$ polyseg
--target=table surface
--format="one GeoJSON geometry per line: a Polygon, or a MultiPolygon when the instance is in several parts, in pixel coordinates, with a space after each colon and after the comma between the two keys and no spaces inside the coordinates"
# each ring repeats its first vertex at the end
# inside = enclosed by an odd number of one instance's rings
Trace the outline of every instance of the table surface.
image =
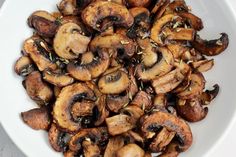
{"type": "MultiPolygon", "coordinates": [[[[234,150],[236,145],[236,133],[235,135],[236,129],[236,122],[233,127],[230,131],[229,133],[217,147],[215,151],[209,156],[213,157],[232,156],[232,154],[235,154],[234,150]]],[[[25,156],[17,147],[12,141],[7,134],[1,125],[0,123],[0,157],[25,157],[25,156]]],[[[2,4],[4,0],[0,0],[0,8],[2,4]]]]}

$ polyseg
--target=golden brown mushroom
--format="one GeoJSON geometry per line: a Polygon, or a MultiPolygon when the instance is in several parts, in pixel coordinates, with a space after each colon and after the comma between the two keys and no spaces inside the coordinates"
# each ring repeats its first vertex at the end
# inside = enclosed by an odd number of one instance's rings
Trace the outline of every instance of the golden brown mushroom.
{"type": "Polygon", "coordinates": [[[14,69],[17,74],[21,76],[26,76],[28,75],[35,70],[34,67],[32,60],[27,56],[23,56],[21,57],[16,61],[14,69]]]}
{"type": "Polygon", "coordinates": [[[129,144],[127,145],[126,145],[120,149],[116,152],[116,157],[144,157],[145,152],[144,151],[144,150],[137,145],[135,144],[129,144]]]}
{"type": "Polygon", "coordinates": [[[116,137],[112,137],[110,138],[105,151],[104,156],[105,157],[116,157],[116,152],[124,146],[125,144],[124,138],[121,136],[114,136],[116,137]]]}
{"type": "Polygon", "coordinates": [[[128,5],[131,7],[147,7],[151,2],[151,0],[127,0],[128,5]]]}

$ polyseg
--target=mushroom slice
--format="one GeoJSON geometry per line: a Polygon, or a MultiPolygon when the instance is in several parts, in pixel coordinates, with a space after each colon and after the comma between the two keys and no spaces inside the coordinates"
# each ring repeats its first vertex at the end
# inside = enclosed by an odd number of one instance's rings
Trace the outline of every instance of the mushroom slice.
{"type": "Polygon", "coordinates": [[[74,82],[74,78],[73,78],[68,75],[60,73],[54,72],[50,70],[44,70],[43,73],[43,79],[48,82],[54,85],[59,87],[63,87],[71,84],[74,82]]]}
{"type": "Polygon", "coordinates": [[[154,16],[160,9],[168,0],[157,0],[159,1],[155,1],[155,3],[151,10],[151,16],[154,16]]]}
{"type": "Polygon", "coordinates": [[[63,153],[64,155],[64,157],[74,157],[80,155],[78,153],[70,150],[67,151],[63,153]]]}
{"type": "Polygon", "coordinates": [[[101,22],[106,19],[107,19],[113,23],[111,24],[113,24],[125,27],[130,27],[133,23],[134,20],[132,16],[129,12],[127,8],[124,6],[120,5],[116,3],[105,1],[98,1],[100,2],[96,2],[92,3],[87,7],[83,10],[81,15],[84,22],[86,24],[94,29],[99,31],[101,32],[105,30],[107,28],[103,28],[103,30],[101,30],[100,25],[101,27],[101,22]]]}
{"type": "Polygon", "coordinates": [[[81,127],[81,121],[77,121],[72,117],[70,109],[72,105],[73,105],[77,102],[79,102],[83,100],[89,100],[94,101],[97,99],[96,98],[92,90],[84,84],[80,83],[76,83],[69,86],[64,87],[58,97],[53,108],[53,116],[56,123],[63,129],[69,132],[73,132],[78,131],[81,127]]]}
{"type": "Polygon", "coordinates": [[[132,118],[135,122],[136,123],[140,117],[144,115],[144,111],[139,107],[134,105],[129,105],[125,107],[120,111],[122,112],[119,112],[127,115],[131,117],[132,117],[132,118]]]}
{"type": "Polygon", "coordinates": [[[183,53],[189,50],[189,48],[188,48],[181,43],[179,42],[175,43],[177,42],[174,43],[170,43],[166,45],[167,47],[172,53],[175,59],[178,59],[183,55],[181,54],[185,54],[183,53]]]}
{"type": "Polygon", "coordinates": [[[45,11],[37,11],[33,13],[32,13],[30,17],[28,19],[28,25],[36,30],[36,31],[40,36],[47,37],[54,37],[54,36],[59,25],[56,22],[56,18],[52,15],[49,13],[45,11]]]}
{"type": "Polygon", "coordinates": [[[82,142],[86,140],[90,140],[95,144],[99,146],[103,144],[102,143],[107,141],[108,139],[108,135],[107,128],[103,127],[98,127],[100,128],[96,128],[82,129],[73,136],[72,137],[69,142],[69,149],[76,152],[82,149],[82,142]]]}
{"type": "Polygon", "coordinates": [[[161,54],[159,57],[159,62],[158,62],[151,67],[146,69],[145,68],[143,65],[144,64],[139,64],[136,68],[137,74],[140,79],[144,81],[149,81],[156,78],[156,77],[165,75],[167,73],[171,70],[173,66],[174,60],[172,53],[166,48],[164,47],[160,47],[159,50],[161,54]]]}
{"type": "MultiPolygon", "coordinates": [[[[76,15],[78,14],[77,1],[75,0],[62,0],[58,5],[58,10],[64,15],[76,15]]],[[[87,1],[89,0],[84,0],[87,1]]]]}
{"type": "Polygon", "coordinates": [[[205,86],[205,80],[204,76],[200,73],[193,73],[192,75],[191,73],[189,80],[190,78],[190,83],[188,87],[183,91],[177,94],[178,97],[184,99],[191,99],[197,96],[200,96],[202,93],[205,86]]]}
{"type": "Polygon", "coordinates": [[[98,50],[96,57],[94,57],[92,62],[85,64],[80,64],[79,62],[75,63],[72,62],[68,64],[67,69],[70,75],[76,79],[82,81],[89,81],[93,79],[94,78],[96,78],[102,74],[106,71],[110,64],[110,61],[109,56],[106,50],[104,49],[100,50],[98,50]]]}
{"type": "Polygon", "coordinates": [[[181,100],[179,100],[177,106],[177,111],[180,116],[186,120],[190,122],[197,122],[203,120],[206,116],[208,112],[208,108],[206,107],[204,108],[201,103],[199,99],[193,99],[191,100],[186,100],[184,104],[180,103],[183,101],[181,100]]]}
{"type": "Polygon", "coordinates": [[[101,95],[103,96],[99,97],[99,100],[97,104],[93,110],[94,113],[95,111],[95,120],[96,118],[95,126],[98,126],[102,124],[109,115],[109,111],[106,108],[106,95],[101,95]]]}
{"type": "Polygon", "coordinates": [[[135,144],[129,144],[127,145],[126,145],[120,149],[116,152],[116,157],[144,157],[145,152],[144,151],[144,150],[137,145],[135,144]]]}
{"type": "Polygon", "coordinates": [[[161,6],[156,14],[156,16],[154,20],[153,18],[154,21],[157,20],[162,17],[170,3],[170,0],[165,0],[165,1],[161,6]]]}
{"type": "Polygon", "coordinates": [[[33,64],[32,60],[27,56],[23,56],[21,57],[16,61],[14,69],[17,74],[21,76],[26,76],[28,75],[35,70],[33,64]]]}
{"type": "Polygon", "coordinates": [[[173,142],[174,143],[169,144],[162,154],[157,157],[178,157],[179,153],[180,153],[178,149],[178,144],[173,142]]]}
{"type": "Polygon", "coordinates": [[[42,108],[37,108],[30,110],[26,112],[23,112],[22,111],[21,116],[24,122],[25,123],[30,127],[35,130],[46,130],[48,129],[51,122],[50,113],[49,109],[46,107],[40,107],[42,108]]]}
{"type": "Polygon", "coordinates": [[[55,86],[54,85],[54,89],[53,89],[55,97],[59,97],[58,96],[60,93],[62,88],[55,86]]]}
{"type": "Polygon", "coordinates": [[[177,137],[179,137],[180,141],[181,144],[178,145],[178,149],[181,151],[185,151],[191,146],[192,142],[192,133],[189,126],[185,121],[181,119],[176,116],[169,113],[159,112],[155,112],[148,116],[145,116],[143,120],[142,121],[142,128],[141,128],[143,133],[146,138],[152,138],[154,133],[155,136],[156,130],[157,130],[161,127],[163,127],[167,129],[167,130],[171,132],[175,132],[177,137]]]}
{"type": "Polygon", "coordinates": [[[98,82],[98,86],[100,91],[104,94],[117,94],[121,93],[127,89],[129,85],[129,79],[128,74],[127,74],[123,71],[119,70],[112,73],[106,75],[100,78],[98,82]]]}
{"type": "Polygon", "coordinates": [[[151,0],[127,0],[128,5],[131,7],[147,7],[151,2],[151,0]]]}
{"type": "Polygon", "coordinates": [[[68,22],[59,27],[59,28],[54,39],[53,45],[54,49],[58,56],[59,56],[65,59],[74,59],[78,58],[79,54],[85,53],[87,49],[89,43],[91,39],[90,37],[86,36],[81,27],[78,25],[74,23],[70,22],[68,22]]]}
{"type": "Polygon", "coordinates": [[[58,152],[62,152],[66,151],[68,147],[68,143],[71,137],[71,135],[65,132],[59,130],[57,126],[55,125],[57,124],[52,123],[52,124],[49,130],[48,134],[49,142],[54,150],[58,152]]]}
{"type": "Polygon", "coordinates": [[[106,118],[106,122],[108,129],[109,134],[111,134],[113,136],[121,134],[127,132],[129,130],[133,129],[135,126],[135,122],[133,118],[127,115],[121,114],[119,115],[117,115],[112,117],[106,118]]]}
{"type": "Polygon", "coordinates": [[[129,39],[127,36],[120,34],[115,33],[115,34],[101,36],[101,35],[96,37],[91,41],[90,46],[90,50],[93,52],[97,50],[98,48],[102,48],[113,49],[117,50],[118,53],[121,52],[125,54],[117,54],[123,57],[122,55],[124,55],[126,57],[132,57],[134,54],[136,50],[136,44],[132,41],[134,40],[129,39]]]}
{"type": "Polygon", "coordinates": [[[93,113],[93,109],[95,105],[94,102],[82,100],[81,102],[76,102],[71,108],[71,114],[75,120],[76,119],[79,117],[87,116],[91,116],[93,113]]]}
{"type": "Polygon", "coordinates": [[[138,133],[131,130],[130,130],[126,133],[125,137],[127,134],[128,137],[133,139],[135,143],[136,142],[144,143],[144,138],[138,133]]]}
{"type": "Polygon", "coordinates": [[[108,95],[106,101],[107,106],[109,110],[113,112],[118,113],[119,110],[123,107],[128,105],[130,100],[128,96],[128,95],[121,96],[119,95],[108,95]]]}
{"type": "Polygon", "coordinates": [[[215,56],[220,54],[221,53],[228,47],[229,41],[228,35],[225,33],[221,33],[221,37],[219,39],[211,40],[205,40],[201,39],[199,35],[196,36],[194,41],[192,42],[192,46],[199,51],[204,55],[211,56],[215,56]]]}
{"type": "Polygon", "coordinates": [[[201,105],[207,105],[214,99],[215,99],[219,92],[220,88],[218,84],[216,84],[212,87],[215,89],[211,90],[208,90],[204,91],[200,97],[200,99],[203,104],[201,105]]]}
{"type": "Polygon", "coordinates": [[[170,14],[177,13],[188,12],[189,10],[189,8],[186,3],[185,0],[175,0],[173,1],[169,4],[167,10],[166,8],[166,13],[164,14],[170,14]]]}
{"type": "Polygon", "coordinates": [[[154,107],[158,109],[162,109],[166,107],[167,105],[167,98],[165,94],[159,94],[157,95],[156,95],[153,101],[153,103],[154,107]]]}
{"type": "Polygon", "coordinates": [[[23,46],[23,50],[25,54],[30,56],[30,57],[34,62],[37,66],[40,71],[42,71],[46,69],[50,69],[54,70],[58,67],[57,66],[55,63],[56,59],[54,54],[50,52],[49,48],[46,42],[41,39],[41,38],[37,36],[33,36],[25,41],[23,46]]]}
{"type": "Polygon", "coordinates": [[[104,156],[105,157],[116,157],[116,152],[124,146],[125,144],[124,138],[121,136],[114,136],[116,137],[112,137],[110,138],[105,151],[104,156]]]}
{"type": "Polygon", "coordinates": [[[205,72],[211,70],[214,65],[214,59],[209,60],[205,59],[206,60],[202,60],[190,63],[193,68],[200,72],[205,72]]]}
{"type": "Polygon", "coordinates": [[[151,109],[152,107],[152,103],[151,96],[147,94],[147,93],[143,91],[139,91],[134,98],[130,104],[134,105],[146,111],[151,109]]]}
{"type": "Polygon", "coordinates": [[[171,132],[169,131],[165,128],[163,128],[154,139],[150,145],[151,146],[149,146],[153,153],[154,152],[160,152],[164,150],[167,145],[169,145],[169,144],[175,136],[176,133],[175,132],[171,132]]]}
{"type": "Polygon", "coordinates": [[[96,157],[100,156],[100,152],[101,153],[99,148],[98,145],[97,145],[93,143],[92,142],[90,139],[85,140],[87,139],[85,139],[82,144],[83,150],[83,155],[86,157],[96,157]]]}
{"type": "Polygon", "coordinates": [[[155,52],[156,48],[154,47],[153,46],[150,40],[151,39],[146,38],[147,39],[137,39],[137,41],[139,45],[140,49],[141,47],[142,57],[142,63],[143,63],[145,67],[150,67],[154,65],[157,61],[158,59],[158,55],[156,51],[155,52]]]}
{"type": "Polygon", "coordinates": [[[178,16],[182,17],[193,29],[198,31],[202,30],[204,26],[203,27],[203,23],[201,19],[195,15],[191,13],[185,12],[182,12],[178,13],[178,16]]]}
{"type": "Polygon", "coordinates": [[[53,96],[53,92],[51,88],[45,83],[42,81],[41,74],[37,71],[35,71],[33,72],[27,76],[24,82],[25,88],[27,92],[27,93],[30,97],[30,98],[36,102],[38,103],[36,104],[43,105],[48,104],[51,100],[53,96]]]}
{"type": "Polygon", "coordinates": [[[166,39],[164,40],[178,40],[193,41],[195,37],[195,30],[191,28],[176,28],[173,30],[172,30],[168,28],[164,29],[163,29],[162,33],[163,33],[165,37],[166,35],[166,39]]]}

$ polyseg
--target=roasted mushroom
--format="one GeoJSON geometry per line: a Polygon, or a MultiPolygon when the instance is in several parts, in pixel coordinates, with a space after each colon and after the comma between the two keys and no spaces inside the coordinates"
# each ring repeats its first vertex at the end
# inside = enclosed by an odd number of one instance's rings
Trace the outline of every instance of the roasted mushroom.
{"type": "Polygon", "coordinates": [[[72,117],[70,109],[76,102],[81,102],[82,100],[86,100],[95,101],[96,99],[95,95],[94,95],[93,91],[84,84],[78,83],[74,84],[73,84],[62,89],[62,90],[57,99],[53,108],[53,116],[56,123],[58,125],[63,129],[67,131],[72,132],[78,131],[81,127],[83,118],[75,119],[72,117]]]}
{"type": "Polygon", "coordinates": [[[151,0],[127,0],[128,5],[131,7],[147,7],[151,2],[151,0]]]}
{"type": "Polygon", "coordinates": [[[87,157],[96,157],[100,156],[101,153],[99,148],[98,145],[97,145],[93,143],[92,142],[90,139],[85,139],[82,144],[84,156],[87,157]]]}
{"type": "Polygon", "coordinates": [[[17,74],[21,76],[26,76],[28,75],[35,70],[34,67],[32,60],[27,56],[23,56],[21,57],[16,61],[14,69],[17,74]]]}
{"type": "Polygon", "coordinates": [[[145,152],[144,151],[144,150],[137,145],[135,144],[129,144],[127,145],[126,145],[120,149],[116,152],[116,157],[144,157],[145,152]]]}
{"type": "Polygon", "coordinates": [[[201,39],[199,35],[196,36],[195,39],[192,43],[193,47],[199,51],[203,54],[209,56],[215,56],[220,54],[221,53],[228,47],[229,41],[228,35],[225,33],[221,33],[221,37],[219,39],[211,40],[205,40],[201,39]]]}
{"type": "Polygon", "coordinates": [[[180,152],[178,148],[178,144],[173,142],[174,143],[169,144],[163,153],[157,157],[177,157],[178,156],[180,152]]]}
{"type": "MultiPolygon", "coordinates": [[[[77,15],[78,11],[77,4],[77,0],[63,0],[58,4],[58,8],[60,12],[64,15],[77,15]]],[[[79,3],[80,5],[82,4],[80,3],[79,3]]],[[[87,1],[89,0],[85,0],[87,1]]]]}
{"type": "Polygon", "coordinates": [[[130,104],[137,106],[142,109],[145,110],[150,110],[152,107],[152,101],[151,96],[147,94],[147,93],[143,91],[139,91],[134,98],[130,104]]]}
{"type": "Polygon", "coordinates": [[[37,11],[33,13],[32,14],[28,19],[28,25],[36,30],[36,31],[40,36],[47,37],[54,37],[54,36],[59,25],[58,24],[55,17],[49,13],[45,11],[37,11]]]}
{"type": "Polygon", "coordinates": [[[27,76],[24,82],[25,88],[27,92],[31,99],[35,101],[39,105],[43,105],[48,104],[51,100],[53,96],[53,92],[51,88],[45,83],[42,80],[41,74],[37,71],[35,71],[33,72],[27,76]]]}
{"type": "Polygon", "coordinates": [[[104,156],[105,157],[116,157],[116,152],[120,149],[125,145],[125,141],[123,137],[121,136],[114,136],[116,137],[112,137],[110,138],[105,151],[104,156]]]}
{"type": "Polygon", "coordinates": [[[210,70],[214,65],[214,59],[209,60],[205,59],[206,60],[195,61],[197,62],[192,62],[191,65],[193,68],[200,72],[205,72],[210,70]]]}
{"type": "Polygon", "coordinates": [[[83,10],[81,15],[84,22],[86,24],[94,29],[102,32],[103,31],[107,29],[103,27],[103,30],[101,30],[101,24],[105,19],[110,20],[113,26],[113,24],[125,27],[129,27],[132,25],[134,20],[132,16],[129,12],[127,8],[125,6],[119,5],[119,4],[107,1],[100,1],[92,3],[83,10]]]}
{"type": "Polygon", "coordinates": [[[22,112],[21,115],[21,116],[23,120],[27,125],[33,129],[38,130],[47,130],[49,128],[51,121],[51,119],[49,109],[48,107],[40,107],[42,108],[37,108],[30,110],[26,112],[22,112]]]}
{"type": "Polygon", "coordinates": [[[87,49],[89,43],[91,39],[89,36],[87,36],[80,26],[74,23],[69,23],[66,23],[59,27],[59,28],[54,39],[53,45],[54,49],[58,56],[59,56],[65,59],[74,59],[78,58],[79,54],[85,53],[87,49]]]}

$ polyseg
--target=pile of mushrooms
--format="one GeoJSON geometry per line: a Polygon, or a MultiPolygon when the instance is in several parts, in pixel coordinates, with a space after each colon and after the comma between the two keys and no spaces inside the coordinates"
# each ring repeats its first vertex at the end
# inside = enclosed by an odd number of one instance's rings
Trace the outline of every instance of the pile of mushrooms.
{"type": "Polygon", "coordinates": [[[33,13],[28,19],[28,25],[34,30],[34,34],[24,41],[22,55],[15,64],[15,72],[24,78],[23,85],[30,98],[38,104],[37,108],[21,113],[22,119],[27,125],[36,130],[47,130],[50,144],[55,151],[63,153],[65,157],[76,157],[81,155],[87,157],[148,157],[157,152],[159,157],[175,157],[187,150],[192,145],[193,137],[188,122],[197,122],[205,118],[208,112],[208,106],[217,95],[220,87],[216,84],[212,90],[205,89],[206,81],[202,73],[208,71],[213,68],[214,60],[208,57],[219,55],[227,48],[229,41],[227,33],[221,33],[220,39],[210,40],[205,40],[200,37],[198,32],[203,29],[203,23],[201,19],[192,13],[190,8],[186,4],[184,0],[62,0],[58,5],[59,12],[50,13],[40,10],[33,13]]]}

